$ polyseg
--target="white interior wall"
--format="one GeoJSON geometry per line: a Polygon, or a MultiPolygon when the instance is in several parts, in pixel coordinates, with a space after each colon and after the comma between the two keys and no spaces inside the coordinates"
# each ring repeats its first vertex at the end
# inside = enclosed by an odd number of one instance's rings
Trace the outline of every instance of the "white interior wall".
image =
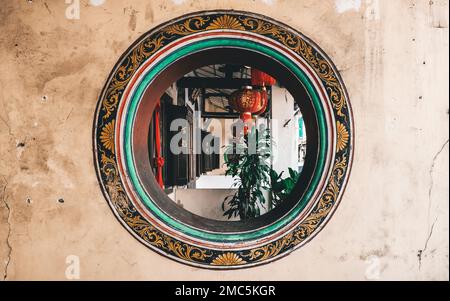
{"type": "Polygon", "coordinates": [[[283,171],[285,176],[288,172],[288,168],[296,169],[298,165],[298,149],[296,136],[298,136],[298,123],[297,118],[294,114],[294,99],[290,93],[285,89],[275,85],[272,88],[272,122],[271,120],[272,137],[274,144],[272,149],[274,158],[273,159],[273,169],[280,173],[283,171]]]}

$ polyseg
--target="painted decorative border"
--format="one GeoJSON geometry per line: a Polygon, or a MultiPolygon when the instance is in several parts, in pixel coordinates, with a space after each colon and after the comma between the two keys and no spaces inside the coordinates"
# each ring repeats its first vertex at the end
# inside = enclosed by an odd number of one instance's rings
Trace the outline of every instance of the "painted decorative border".
{"type": "Polygon", "coordinates": [[[300,33],[285,25],[265,17],[246,12],[230,11],[212,11],[188,15],[164,24],[144,35],[123,55],[111,73],[100,97],[94,123],[94,158],[98,176],[104,195],[119,221],[139,240],[152,249],[170,258],[192,265],[209,268],[241,268],[269,262],[281,257],[304,244],[320,231],[335,210],[341,198],[350,172],[353,153],[353,122],[348,96],[341,78],[329,58],[311,41],[300,33]],[[334,146],[333,161],[322,184],[324,188],[305,217],[287,231],[278,232],[276,236],[256,245],[240,245],[235,248],[231,245],[212,245],[191,237],[185,233],[174,233],[153,223],[132,200],[126,190],[119,170],[117,157],[118,147],[116,140],[120,130],[116,125],[120,103],[126,100],[124,95],[130,83],[145,62],[170,45],[183,38],[209,32],[222,32],[226,35],[228,31],[247,33],[272,41],[293,54],[306,63],[320,81],[327,96],[320,100],[330,107],[334,124],[327,125],[334,130],[330,143],[334,146]]]}
{"type": "MultiPolygon", "coordinates": [[[[221,246],[225,243],[231,244],[232,249],[244,244],[248,246],[271,240],[287,230],[289,226],[297,223],[305,213],[305,206],[311,207],[317,197],[324,189],[323,184],[328,176],[328,171],[334,156],[334,145],[328,142],[334,140],[334,121],[331,117],[331,105],[324,109],[321,99],[327,99],[325,88],[318,84],[314,85],[303,71],[285,56],[262,44],[261,36],[256,44],[254,35],[247,36],[241,32],[231,32],[222,30],[199,35],[195,34],[177,41],[179,47],[168,52],[169,45],[155,54],[160,60],[156,62],[152,58],[140,67],[136,74],[143,74],[139,76],[134,76],[127,86],[118,111],[116,122],[116,155],[120,177],[123,181],[126,192],[135,207],[142,209],[141,213],[159,229],[169,231],[180,239],[185,240],[194,237],[201,240],[197,244],[204,245],[204,241],[221,246]],[[239,46],[239,48],[245,48],[252,44],[250,50],[261,52],[264,48],[269,51],[270,57],[276,58],[279,63],[284,62],[290,66],[291,71],[295,70],[298,74],[299,79],[308,91],[314,104],[317,116],[326,116],[330,118],[319,118],[320,146],[319,157],[323,159],[318,161],[309,186],[294,208],[291,208],[290,212],[272,223],[267,223],[262,227],[245,232],[225,233],[201,230],[178,221],[158,208],[151,197],[142,186],[136,171],[135,159],[133,155],[131,133],[136,121],[136,108],[140,105],[143,92],[150,86],[155,75],[161,72],[161,65],[170,64],[179,57],[188,56],[192,53],[192,49],[200,50],[214,46],[221,47],[239,46]],[[320,98],[317,90],[321,91],[320,98]]],[[[313,71],[308,70],[309,76],[314,77],[313,71]]]]}

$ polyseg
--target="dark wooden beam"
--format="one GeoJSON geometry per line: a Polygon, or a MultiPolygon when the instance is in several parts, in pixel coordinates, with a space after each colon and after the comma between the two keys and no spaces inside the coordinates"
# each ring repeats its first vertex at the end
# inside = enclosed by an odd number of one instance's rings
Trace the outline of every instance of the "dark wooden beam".
{"type": "Polygon", "coordinates": [[[209,88],[232,89],[239,89],[244,86],[248,86],[252,84],[250,79],[236,79],[214,78],[208,78],[188,77],[184,77],[177,81],[178,88],[209,88]]]}
{"type": "Polygon", "coordinates": [[[205,96],[206,98],[211,97],[228,97],[231,95],[224,93],[206,93],[205,96]]]}

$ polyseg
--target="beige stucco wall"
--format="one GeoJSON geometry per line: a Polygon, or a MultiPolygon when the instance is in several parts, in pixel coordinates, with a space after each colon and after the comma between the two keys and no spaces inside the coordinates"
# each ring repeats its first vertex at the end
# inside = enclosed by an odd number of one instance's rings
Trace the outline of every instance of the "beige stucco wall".
{"type": "Polygon", "coordinates": [[[81,279],[106,279],[273,280],[349,279],[362,280],[375,277],[379,270],[379,279],[449,279],[448,220],[449,216],[448,165],[448,0],[378,0],[345,1],[287,0],[197,0],[149,0],[122,1],[110,0],[98,7],[89,6],[89,0],[82,0],[80,20],[65,19],[66,5],[63,0],[0,0],[0,276],[9,279],[65,279],[66,257],[72,254],[80,257],[81,279]],[[160,256],[140,244],[117,221],[104,199],[98,186],[92,159],[92,121],[97,98],[108,74],[119,57],[136,38],[157,24],[188,12],[216,8],[243,9],[267,15],[293,26],[317,42],[331,57],[341,72],[351,97],[356,125],[356,149],[352,175],[340,207],[322,232],[309,244],[275,263],[245,270],[220,272],[203,270],[183,265],[160,256]]]}

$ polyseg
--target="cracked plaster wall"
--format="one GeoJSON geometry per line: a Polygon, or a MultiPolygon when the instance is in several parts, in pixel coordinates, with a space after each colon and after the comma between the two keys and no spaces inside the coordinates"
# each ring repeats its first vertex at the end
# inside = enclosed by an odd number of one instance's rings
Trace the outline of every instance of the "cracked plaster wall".
{"type": "Polygon", "coordinates": [[[260,280],[363,279],[448,280],[448,211],[449,207],[448,174],[448,0],[361,1],[267,0],[244,1],[240,0],[170,0],[100,1],[81,0],[80,20],[65,19],[66,3],[62,0],[1,0],[0,5],[0,222],[0,272],[5,279],[65,279],[67,255],[80,256],[80,279],[154,279],[227,280],[250,279],[260,280]],[[136,38],[159,23],[189,12],[216,8],[229,8],[253,11],[273,17],[298,29],[318,43],[331,57],[341,72],[347,86],[354,110],[356,130],[356,145],[353,171],[341,205],[324,230],[307,246],[272,264],[246,270],[219,272],[202,270],[182,265],[160,256],[141,245],[116,220],[101,194],[93,167],[91,138],[93,115],[98,96],[111,69],[119,57],[136,38]]]}

